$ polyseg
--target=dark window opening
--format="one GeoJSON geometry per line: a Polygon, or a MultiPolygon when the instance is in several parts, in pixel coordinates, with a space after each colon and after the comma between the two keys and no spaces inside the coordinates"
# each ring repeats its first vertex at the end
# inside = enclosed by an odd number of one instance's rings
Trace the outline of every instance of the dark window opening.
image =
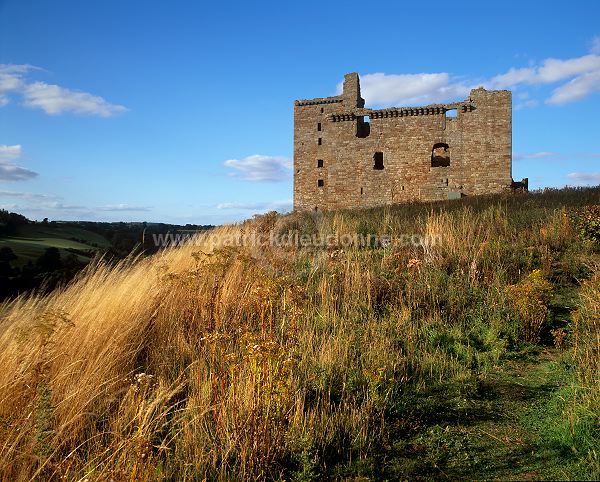
{"type": "Polygon", "coordinates": [[[322,138],[318,138],[318,145],[322,145],[322,138]]]}
{"type": "Polygon", "coordinates": [[[362,196],[363,194],[363,187],[361,187],[361,191],[360,192],[362,196]]]}
{"type": "Polygon", "coordinates": [[[384,168],[383,152],[376,152],[373,156],[374,165],[373,168],[375,170],[383,170],[384,168]]]}
{"type": "Polygon", "coordinates": [[[446,118],[455,118],[458,116],[458,112],[457,109],[448,109],[450,110],[446,110],[445,113],[446,118]]]}
{"type": "Polygon", "coordinates": [[[324,164],[323,160],[321,159],[320,158],[317,162],[317,166],[318,168],[322,168],[324,164]]]}
{"type": "Polygon", "coordinates": [[[442,143],[435,143],[432,149],[431,160],[431,167],[450,167],[450,150],[448,144],[442,143]]]}
{"type": "Polygon", "coordinates": [[[321,108],[320,111],[322,113],[324,113],[324,108],[321,108]]]}
{"type": "Polygon", "coordinates": [[[317,131],[321,131],[322,127],[320,121],[317,125],[317,131]]]}
{"type": "Polygon", "coordinates": [[[403,184],[401,187],[402,192],[403,191],[405,190],[405,186],[403,184]]]}
{"type": "Polygon", "coordinates": [[[319,179],[318,182],[318,187],[323,187],[324,185],[324,181],[323,179],[319,179]]]}
{"type": "Polygon", "coordinates": [[[367,138],[370,134],[370,122],[368,116],[358,116],[356,122],[356,137],[361,138],[367,138]]]}

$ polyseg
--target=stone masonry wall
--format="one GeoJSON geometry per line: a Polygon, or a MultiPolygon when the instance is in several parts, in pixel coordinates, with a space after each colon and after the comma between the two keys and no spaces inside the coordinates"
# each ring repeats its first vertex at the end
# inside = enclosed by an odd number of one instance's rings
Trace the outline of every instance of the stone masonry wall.
{"type": "Polygon", "coordinates": [[[296,101],[294,107],[294,209],[302,210],[368,207],[419,200],[439,200],[464,196],[509,191],[512,183],[512,111],[510,91],[488,91],[482,88],[472,90],[467,100],[452,104],[438,104],[421,107],[405,107],[374,110],[364,108],[364,101],[361,97],[358,75],[354,73],[345,75],[343,94],[339,96],[296,101]],[[449,116],[454,111],[457,117],[449,116]]]}

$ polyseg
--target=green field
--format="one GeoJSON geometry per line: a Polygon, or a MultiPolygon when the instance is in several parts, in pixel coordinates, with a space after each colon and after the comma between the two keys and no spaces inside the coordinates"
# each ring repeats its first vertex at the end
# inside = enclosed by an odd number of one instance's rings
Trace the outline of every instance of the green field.
{"type": "Polygon", "coordinates": [[[36,225],[20,226],[16,234],[8,237],[0,237],[0,248],[6,246],[10,247],[18,258],[14,264],[19,267],[30,261],[35,261],[48,247],[55,247],[59,249],[62,257],[72,254],[76,255],[79,261],[86,262],[95,255],[98,250],[111,247],[109,241],[96,233],[77,227],[66,225],[36,225]]]}

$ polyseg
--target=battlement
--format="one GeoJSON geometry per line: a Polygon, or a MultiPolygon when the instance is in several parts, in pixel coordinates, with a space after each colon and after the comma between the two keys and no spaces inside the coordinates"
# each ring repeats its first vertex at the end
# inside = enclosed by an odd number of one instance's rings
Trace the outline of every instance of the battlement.
{"type": "Polygon", "coordinates": [[[435,200],[506,191],[512,187],[512,100],[510,91],[488,91],[483,88],[472,89],[468,98],[460,102],[412,107],[392,107],[380,109],[367,109],[361,94],[358,73],[345,74],[342,95],[294,101],[294,209],[326,209],[375,206],[417,200],[435,200]]]}

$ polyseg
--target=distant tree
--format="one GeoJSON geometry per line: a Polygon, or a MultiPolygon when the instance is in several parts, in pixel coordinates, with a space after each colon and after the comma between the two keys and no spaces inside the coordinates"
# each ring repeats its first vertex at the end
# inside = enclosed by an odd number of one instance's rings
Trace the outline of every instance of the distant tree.
{"type": "Polygon", "coordinates": [[[17,257],[13,251],[11,247],[6,246],[1,248],[0,249],[0,262],[4,262],[9,263],[12,261],[17,259],[17,257]]]}
{"type": "Polygon", "coordinates": [[[42,272],[49,272],[57,270],[61,268],[62,264],[60,252],[58,248],[54,247],[50,247],[45,250],[45,252],[37,259],[36,264],[37,268],[42,272]]]}

